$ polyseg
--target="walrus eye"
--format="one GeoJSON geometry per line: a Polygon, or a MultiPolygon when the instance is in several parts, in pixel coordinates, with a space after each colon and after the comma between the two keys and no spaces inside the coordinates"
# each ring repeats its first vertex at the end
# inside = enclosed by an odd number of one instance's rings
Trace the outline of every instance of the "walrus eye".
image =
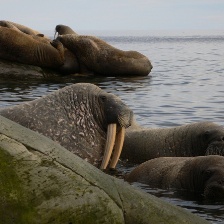
{"type": "Polygon", "coordinates": [[[103,102],[107,101],[106,100],[106,96],[102,95],[104,96],[101,96],[100,98],[102,101],[103,102]]]}
{"type": "Polygon", "coordinates": [[[205,170],[203,173],[204,179],[207,180],[212,176],[212,171],[210,170],[205,170]]]}
{"type": "Polygon", "coordinates": [[[208,139],[210,135],[210,131],[205,131],[203,137],[205,138],[203,139],[208,139]]]}

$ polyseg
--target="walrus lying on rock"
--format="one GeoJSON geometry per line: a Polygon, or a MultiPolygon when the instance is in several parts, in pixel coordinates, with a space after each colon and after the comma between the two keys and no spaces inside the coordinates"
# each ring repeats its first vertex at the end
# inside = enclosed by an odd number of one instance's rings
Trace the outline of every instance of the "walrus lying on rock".
{"type": "Polygon", "coordinates": [[[30,129],[38,132],[48,137],[57,142],[72,152],[96,166],[98,166],[104,153],[104,157],[101,165],[101,169],[105,169],[110,159],[113,147],[114,145],[114,150],[112,159],[110,165],[111,169],[115,167],[119,158],[122,148],[124,139],[125,129],[131,125],[133,113],[119,98],[112,94],[107,93],[93,84],[89,84],[79,83],[63,88],[48,95],[40,98],[36,100],[0,110],[0,115],[1,115],[30,129]]]}
{"type": "Polygon", "coordinates": [[[121,157],[135,163],[141,163],[153,158],[162,157],[181,157],[202,156],[211,154],[224,155],[224,128],[216,123],[210,122],[197,122],[189,124],[180,126],[166,128],[143,128],[134,124],[129,128],[127,129],[123,148],[121,157]]]}
{"type": "Polygon", "coordinates": [[[141,164],[137,167],[129,174],[124,178],[129,182],[138,182],[146,184],[153,188],[172,189],[179,189],[186,190],[190,192],[194,192],[199,195],[202,195],[205,199],[220,200],[224,200],[224,157],[216,155],[209,155],[211,156],[187,157],[162,157],[146,161],[146,162],[141,164]]]}
{"type": "Polygon", "coordinates": [[[6,27],[0,26],[0,58],[3,59],[16,62],[43,67],[52,68],[58,68],[64,64],[64,47],[59,41],[55,40],[50,43],[52,44],[45,43],[35,39],[32,35],[28,35],[22,32],[18,32],[17,30],[6,27]]]}
{"type": "Polygon", "coordinates": [[[80,73],[94,74],[98,75],[113,76],[145,76],[149,74],[152,68],[151,63],[147,57],[140,53],[136,51],[123,51],[116,48],[110,45],[104,41],[96,37],[92,36],[87,36],[72,34],[70,30],[66,29],[62,29],[63,25],[59,25],[59,27],[56,26],[56,30],[59,34],[61,33],[64,35],[59,35],[57,38],[63,45],[76,55],[79,63],[80,69],[80,73]],[[63,34],[65,33],[69,33],[71,34],[63,34]]]}
{"type": "Polygon", "coordinates": [[[50,38],[46,37],[42,34],[27,27],[13,22],[1,20],[0,23],[0,29],[2,36],[0,39],[1,40],[0,47],[0,58],[8,60],[25,64],[34,65],[41,67],[45,67],[55,69],[63,75],[74,74],[79,71],[79,67],[77,59],[75,55],[63,46],[60,42],[56,41],[52,41],[50,38]],[[56,49],[52,48],[55,47],[56,49]],[[57,53],[56,48],[58,51],[57,53]]]}
{"type": "Polygon", "coordinates": [[[2,26],[6,26],[7,23],[7,27],[9,23],[10,24],[15,27],[22,32],[26,34],[33,35],[41,35],[45,36],[39,32],[40,31],[34,30],[26,26],[13,22],[4,20],[0,20],[0,25],[2,26]]]}

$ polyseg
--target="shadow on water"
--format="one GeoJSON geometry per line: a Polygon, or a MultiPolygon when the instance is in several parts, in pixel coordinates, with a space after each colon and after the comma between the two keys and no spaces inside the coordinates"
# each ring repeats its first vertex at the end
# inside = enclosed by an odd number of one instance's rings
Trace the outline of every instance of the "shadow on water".
{"type": "Polygon", "coordinates": [[[64,87],[76,83],[91,83],[96,85],[108,92],[118,95],[121,95],[120,92],[124,92],[126,93],[136,91],[142,88],[150,83],[151,76],[141,77],[113,77],[91,76],[64,76],[48,80],[34,80],[36,79],[30,80],[0,80],[0,107],[4,107],[6,106],[18,104],[22,102],[27,101],[33,100],[47,94],[48,93],[64,87]]]}
{"type": "Polygon", "coordinates": [[[143,184],[137,183],[133,183],[132,185],[148,193],[158,197],[164,200],[173,204],[184,208],[204,218],[212,223],[223,223],[224,221],[224,206],[223,201],[221,202],[217,202],[205,201],[200,197],[198,197],[188,192],[182,191],[166,190],[155,188],[151,188],[148,186],[143,184]]]}

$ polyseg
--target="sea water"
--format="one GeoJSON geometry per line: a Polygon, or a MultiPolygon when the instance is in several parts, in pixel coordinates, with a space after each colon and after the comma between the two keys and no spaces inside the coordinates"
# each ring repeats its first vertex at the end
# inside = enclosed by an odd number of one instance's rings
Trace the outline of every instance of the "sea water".
{"type": "MultiPolygon", "coordinates": [[[[15,105],[20,103],[38,98],[48,93],[73,83],[82,82],[89,82],[97,85],[108,92],[118,95],[134,112],[137,120],[140,124],[146,127],[168,127],[201,121],[212,121],[224,126],[224,32],[188,32],[186,31],[173,33],[155,32],[145,32],[119,33],[104,32],[98,33],[98,37],[103,39],[112,45],[123,50],[136,50],[147,56],[152,62],[153,68],[150,74],[145,77],[79,77],[67,78],[63,77],[53,81],[36,80],[24,81],[0,79],[0,107],[15,105]]],[[[224,223],[224,203],[205,203],[191,197],[186,197],[179,196],[176,192],[158,189],[150,189],[147,185],[133,184],[138,188],[184,208],[207,219],[213,223],[224,223]]],[[[119,169],[127,172],[131,168],[120,165],[119,169]]]]}

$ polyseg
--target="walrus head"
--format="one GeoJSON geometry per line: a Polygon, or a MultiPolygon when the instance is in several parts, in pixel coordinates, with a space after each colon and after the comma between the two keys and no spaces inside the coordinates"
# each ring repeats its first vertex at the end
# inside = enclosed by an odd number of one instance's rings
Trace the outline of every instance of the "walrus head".
{"type": "Polygon", "coordinates": [[[114,147],[113,156],[110,163],[109,167],[114,169],[116,165],[120,156],[123,145],[125,133],[125,129],[129,127],[132,123],[133,116],[133,112],[116,96],[112,94],[106,92],[94,85],[86,84],[79,84],[79,87],[83,89],[83,92],[88,92],[89,99],[88,106],[90,108],[95,120],[97,121],[99,126],[103,127],[106,132],[107,130],[107,135],[104,153],[102,163],[100,168],[105,170],[108,164],[114,147]]]}
{"type": "Polygon", "coordinates": [[[208,130],[205,131],[202,135],[203,140],[205,144],[206,152],[205,150],[205,155],[220,155],[224,156],[224,129],[222,126],[214,124],[217,125],[213,127],[208,130]]]}
{"type": "Polygon", "coordinates": [[[200,162],[198,166],[200,171],[199,174],[201,175],[197,176],[198,181],[201,183],[196,186],[198,187],[202,186],[201,187],[202,192],[202,196],[207,200],[216,200],[214,201],[220,200],[224,201],[224,157],[216,155],[211,155],[209,156],[205,156],[200,162]]]}
{"type": "Polygon", "coordinates": [[[125,133],[125,128],[127,128],[131,125],[133,117],[133,113],[130,110],[120,99],[116,97],[112,94],[104,93],[100,93],[98,96],[99,100],[100,108],[103,108],[104,113],[106,121],[106,124],[108,124],[108,129],[107,140],[105,149],[104,156],[101,166],[101,170],[106,168],[112,153],[113,146],[114,146],[114,150],[113,157],[110,164],[110,168],[115,168],[116,165],[120,156],[123,145],[125,133]],[[116,143],[115,140],[115,136],[117,132],[118,133],[116,137],[116,143]],[[119,128],[118,132],[117,131],[117,125],[119,128]]]}
{"type": "Polygon", "coordinates": [[[59,35],[72,34],[78,35],[75,31],[68,26],[60,24],[56,26],[55,29],[55,33],[54,38],[54,40],[57,34],[59,35]]]}

